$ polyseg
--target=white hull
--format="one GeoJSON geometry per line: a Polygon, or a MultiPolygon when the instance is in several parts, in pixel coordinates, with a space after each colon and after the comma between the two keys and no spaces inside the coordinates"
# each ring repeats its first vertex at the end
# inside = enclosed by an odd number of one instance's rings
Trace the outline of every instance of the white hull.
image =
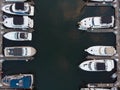
{"type": "Polygon", "coordinates": [[[102,88],[82,88],[79,90],[110,90],[112,89],[102,88]]]}
{"type": "Polygon", "coordinates": [[[112,2],[114,0],[92,0],[90,1],[101,2],[112,2]]]}
{"type": "Polygon", "coordinates": [[[4,55],[7,57],[30,57],[36,54],[36,49],[32,47],[28,46],[16,46],[12,47],[6,47],[4,50],[4,55]],[[16,49],[17,49],[17,50],[16,51],[16,49]]]}
{"type": "Polygon", "coordinates": [[[79,90],[120,90],[116,87],[108,88],[104,88],[100,87],[102,88],[92,87],[88,87],[90,88],[82,88],[79,90]]]}
{"type": "Polygon", "coordinates": [[[28,0],[26,0],[4,0],[7,2],[24,2],[28,0]]]}
{"type": "Polygon", "coordinates": [[[114,16],[110,16],[112,17],[90,17],[82,19],[79,23],[78,21],[79,27],[78,29],[85,30],[89,29],[93,29],[104,28],[102,29],[106,28],[110,28],[114,27],[114,16]]]}
{"type": "Polygon", "coordinates": [[[34,14],[34,7],[28,4],[29,3],[24,3],[24,8],[26,8],[26,10],[21,11],[23,10],[15,10],[15,3],[13,4],[9,4],[5,5],[2,7],[2,11],[9,14],[20,15],[24,15],[33,16],[34,14]]]}
{"type": "Polygon", "coordinates": [[[3,35],[6,39],[16,41],[31,41],[32,39],[32,33],[24,32],[12,31],[14,32],[9,32],[3,35]],[[21,34],[25,35],[22,37],[21,34]]]}
{"type": "Polygon", "coordinates": [[[89,54],[101,56],[112,56],[116,54],[116,51],[114,47],[112,46],[94,46],[90,47],[87,49],[84,50],[89,53],[89,54]]]}
{"type": "Polygon", "coordinates": [[[27,16],[23,16],[23,20],[22,24],[15,24],[14,22],[14,18],[13,17],[7,18],[3,21],[3,25],[9,28],[22,28],[20,29],[29,28],[33,28],[33,24],[34,24],[33,20],[27,16]]]}
{"type": "Polygon", "coordinates": [[[90,61],[85,61],[80,64],[79,67],[80,68],[83,70],[88,71],[111,71],[114,67],[114,61],[112,60],[88,60],[90,61]],[[98,66],[98,64],[99,64],[99,65],[98,66]],[[102,65],[101,66],[101,64],[102,64],[102,65]]]}

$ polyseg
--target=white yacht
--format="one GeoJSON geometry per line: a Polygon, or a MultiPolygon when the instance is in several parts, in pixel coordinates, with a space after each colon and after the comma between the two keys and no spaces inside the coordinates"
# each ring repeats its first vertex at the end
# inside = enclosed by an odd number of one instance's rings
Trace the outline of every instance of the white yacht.
{"type": "Polygon", "coordinates": [[[23,28],[21,29],[28,28],[33,28],[33,23],[34,25],[33,19],[32,19],[27,16],[15,16],[13,17],[9,17],[4,19],[3,24],[5,27],[10,28],[23,28]]]}
{"type": "Polygon", "coordinates": [[[13,32],[8,32],[3,35],[5,38],[10,40],[17,41],[31,41],[32,39],[32,33],[20,31],[11,31],[13,32]]]}
{"type": "Polygon", "coordinates": [[[15,46],[13,47],[5,47],[4,51],[4,55],[7,57],[29,57],[35,55],[36,51],[36,49],[32,47],[28,46],[15,46]]]}
{"type": "Polygon", "coordinates": [[[104,16],[100,17],[91,17],[85,18],[79,22],[78,21],[79,28],[78,29],[82,30],[93,29],[97,28],[95,29],[100,28],[110,28],[114,27],[114,16],[104,16]]]}
{"type": "Polygon", "coordinates": [[[82,62],[79,66],[79,68],[83,69],[81,70],[90,71],[107,71],[107,72],[111,71],[114,67],[114,60],[104,59],[106,60],[90,60],[82,62]]]}
{"type": "Polygon", "coordinates": [[[26,15],[33,16],[34,14],[34,6],[29,5],[28,3],[20,2],[16,2],[16,3],[4,5],[2,8],[2,11],[9,14],[20,15],[26,15]]]}
{"type": "Polygon", "coordinates": [[[28,0],[26,0],[4,0],[7,2],[24,2],[28,0]]]}
{"type": "Polygon", "coordinates": [[[91,87],[89,88],[82,88],[79,90],[118,90],[117,87],[108,88],[104,88],[100,87],[102,88],[91,87]]]}
{"type": "Polygon", "coordinates": [[[84,50],[89,53],[89,54],[101,56],[112,56],[116,54],[116,51],[114,47],[112,46],[94,46],[90,47],[87,49],[84,50]]]}
{"type": "Polygon", "coordinates": [[[113,0],[92,0],[90,1],[101,2],[113,2],[113,0]]]}
{"type": "Polygon", "coordinates": [[[3,77],[1,83],[2,83],[0,87],[3,88],[1,87],[8,88],[14,88],[27,89],[32,89],[33,87],[33,75],[31,74],[20,74],[18,75],[11,75],[3,77]]]}

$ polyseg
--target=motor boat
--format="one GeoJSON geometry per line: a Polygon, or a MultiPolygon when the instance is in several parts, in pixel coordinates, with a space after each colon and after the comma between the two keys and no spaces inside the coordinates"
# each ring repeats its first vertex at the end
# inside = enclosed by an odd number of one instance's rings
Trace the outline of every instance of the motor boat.
{"type": "Polygon", "coordinates": [[[82,1],[89,2],[87,1],[96,2],[113,2],[115,0],[84,0],[82,1]]]}
{"type": "Polygon", "coordinates": [[[32,33],[20,31],[11,31],[13,32],[8,32],[3,35],[6,39],[16,41],[31,41],[32,39],[32,33]]]}
{"type": "Polygon", "coordinates": [[[116,51],[114,47],[112,46],[94,46],[90,47],[87,49],[84,50],[89,53],[89,54],[101,56],[112,56],[116,54],[116,51]]]}
{"type": "Polygon", "coordinates": [[[82,62],[79,66],[79,68],[83,69],[81,70],[90,71],[99,71],[97,72],[102,71],[107,71],[107,72],[111,71],[114,67],[114,60],[104,59],[106,60],[90,60],[82,62]]]}
{"type": "Polygon", "coordinates": [[[83,30],[96,29],[101,28],[105,29],[106,28],[113,28],[114,26],[114,16],[103,16],[101,17],[90,17],[82,19],[79,23],[78,21],[79,28],[77,29],[83,30]]]}
{"type": "Polygon", "coordinates": [[[21,29],[28,28],[33,28],[33,23],[34,23],[32,19],[27,16],[15,16],[13,17],[9,17],[4,19],[3,24],[5,27],[10,28],[23,28],[21,29]]]}
{"type": "Polygon", "coordinates": [[[20,2],[16,2],[16,3],[4,5],[2,8],[2,11],[9,14],[20,15],[26,15],[33,16],[34,14],[34,6],[29,5],[28,3],[20,2]]]}
{"type": "Polygon", "coordinates": [[[2,78],[2,80],[1,84],[2,82],[1,87],[15,88],[19,88],[28,89],[32,89],[33,81],[33,75],[31,74],[22,74],[18,75],[12,75],[6,76],[2,78]]]}
{"type": "Polygon", "coordinates": [[[24,2],[28,0],[26,0],[4,0],[7,2],[24,2]]]}
{"type": "Polygon", "coordinates": [[[112,89],[102,88],[82,88],[79,90],[110,90],[112,89]]]}
{"type": "Polygon", "coordinates": [[[82,88],[79,90],[118,90],[117,87],[108,88],[104,88],[100,87],[102,88],[92,87],[88,87],[90,88],[82,88]]]}
{"type": "Polygon", "coordinates": [[[4,55],[7,57],[30,57],[34,55],[35,55],[36,51],[36,49],[32,47],[28,46],[16,46],[12,47],[5,47],[4,51],[4,55]]]}
{"type": "Polygon", "coordinates": [[[113,2],[113,0],[92,0],[90,1],[99,2],[113,2]]]}

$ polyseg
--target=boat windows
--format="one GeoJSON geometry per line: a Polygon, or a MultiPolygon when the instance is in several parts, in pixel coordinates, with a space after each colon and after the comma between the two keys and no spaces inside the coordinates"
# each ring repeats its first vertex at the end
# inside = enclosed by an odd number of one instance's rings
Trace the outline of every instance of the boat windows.
{"type": "Polygon", "coordinates": [[[96,63],[96,70],[105,70],[105,63],[96,63]]]}
{"type": "Polygon", "coordinates": [[[24,21],[24,20],[23,16],[14,16],[13,19],[13,24],[18,25],[22,25],[24,21]]]}

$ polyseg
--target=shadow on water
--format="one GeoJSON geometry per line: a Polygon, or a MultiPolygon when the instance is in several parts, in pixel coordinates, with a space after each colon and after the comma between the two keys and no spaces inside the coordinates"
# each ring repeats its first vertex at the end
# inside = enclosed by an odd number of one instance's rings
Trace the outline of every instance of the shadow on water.
{"type": "Polygon", "coordinates": [[[54,90],[78,90],[79,86],[83,86],[85,84],[89,82],[112,82],[115,81],[111,79],[112,72],[107,73],[107,72],[100,73],[86,72],[78,68],[78,65],[85,60],[86,60],[86,56],[89,55],[83,50],[93,45],[110,45],[115,46],[115,35],[112,33],[88,33],[84,31],[79,31],[76,26],[77,22],[83,18],[90,16],[107,15],[112,15],[114,14],[114,10],[110,7],[85,7],[83,11],[81,12],[80,13],[81,6],[80,6],[83,2],[79,0],[50,0],[52,1],[44,0],[36,0],[35,3],[35,14],[34,21],[35,25],[34,27],[35,31],[33,33],[33,38],[32,42],[14,42],[6,40],[4,40],[4,46],[20,46],[24,45],[31,46],[35,47],[37,50],[37,54],[35,55],[35,59],[29,62],[21,61],[9,61],[4,62],[3,67],[4,65],[3,71],[7,74],[29,73],[33,73],[35,76],[35,90],[49,90],[47,89],[54,90]]]}

